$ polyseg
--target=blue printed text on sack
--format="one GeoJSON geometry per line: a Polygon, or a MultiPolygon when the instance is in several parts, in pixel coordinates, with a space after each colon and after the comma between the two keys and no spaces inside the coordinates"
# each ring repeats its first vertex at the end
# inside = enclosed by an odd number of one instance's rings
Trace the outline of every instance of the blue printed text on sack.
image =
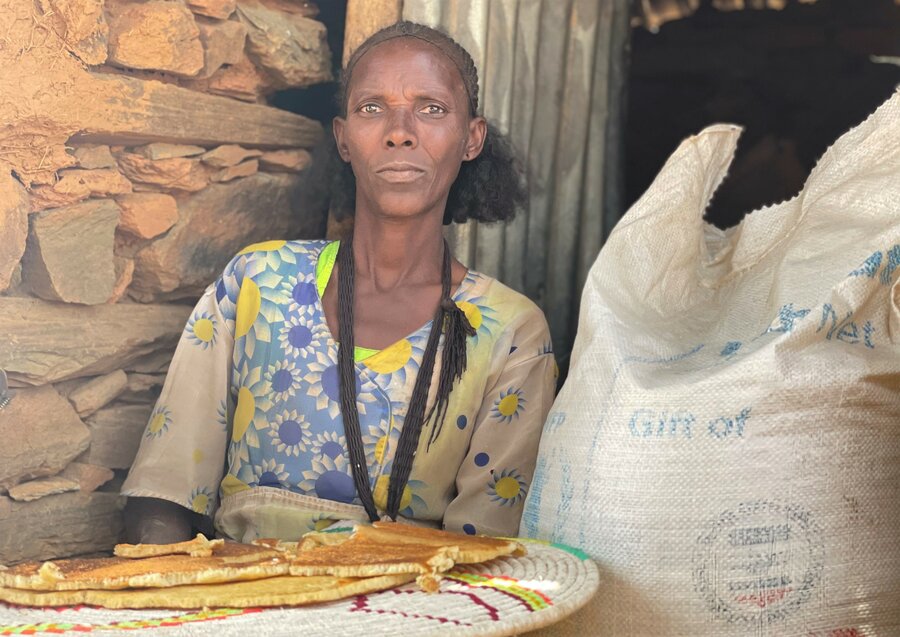
{"type": "Polygon", "coordinates": [[[676,411],[660,411],[649,409],[639,409],[632,413],[629,423],[629,431],[633,437],[648,439],[693,439],[697,437],[709,437],[720,440],[744,437],[751,411],[751,407],[746,407],[735,415],[708,416],[701,420],[692,412],[680,410],[676,411]]]}

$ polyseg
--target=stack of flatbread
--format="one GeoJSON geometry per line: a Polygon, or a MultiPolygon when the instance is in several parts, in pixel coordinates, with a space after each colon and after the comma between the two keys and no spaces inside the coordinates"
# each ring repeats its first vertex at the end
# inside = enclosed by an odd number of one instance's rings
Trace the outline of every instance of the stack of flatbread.
{"type": "Polygon", "coordinates": [[[0,569],[0,601],[29,606],[53,606],[85,604],[117,609],[294,606],[327,601],[383,590],[416,580],[425,591],[437,591],[441,575],[457,564],[479,563],[502,556],[524,554],[524,548],[516,541],[464,535],[391,523],[376,522],[373,526],[360,526],[342,531],[309,533],[299,543],[263,539],[249,545],[208,539],[201,535],[188,542],[164,545],[116,545],[115,557],[32,562],[0,569]]]}
{"type": "Polygon", "coordinates": [[[472,536],[388,522],[376,522],[371,526],[360,526],[347,533],[322,532],[307,534],[298,545],[289,572],[296,576],[316,576],[327,575],[349,577],[369,576],[377,574],[415,574],[420,587],[429,592],[438,590],[441,575],[457,564],[474,564],[509,555],[524,555],[525,548],[516,541],[480,536],[472,536]]]}

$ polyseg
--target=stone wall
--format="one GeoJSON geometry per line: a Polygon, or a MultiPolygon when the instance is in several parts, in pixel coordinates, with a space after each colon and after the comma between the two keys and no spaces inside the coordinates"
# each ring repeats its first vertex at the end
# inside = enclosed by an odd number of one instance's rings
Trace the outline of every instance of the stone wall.
{"type": "Polygon", "coordinates": [[[9,376],[11,399],[0,414],[0,563],[106,551],[116,541],[122,527],[118,489],[132,461],[193,300],[235,252],[247,244],[273,238],[319,237],[325,232],[325,216],[304,206],[304,172],[311,160],[308,150],[323,134],[319,123],[266,105],[273,91],[331,81],[331,57],[314,4],[295,0],[0,0],[0,366],[9,376]]]}

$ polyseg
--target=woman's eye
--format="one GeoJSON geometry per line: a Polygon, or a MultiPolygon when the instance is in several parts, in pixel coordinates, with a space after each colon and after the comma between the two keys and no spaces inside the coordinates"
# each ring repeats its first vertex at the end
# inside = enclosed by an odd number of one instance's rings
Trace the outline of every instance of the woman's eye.
{"type": "Polygon", "coordinates": [[[436,115],[446,113],[446,109],[436,104],[430,104],[423,109],[424,112],[431,115],[436,115]]]}

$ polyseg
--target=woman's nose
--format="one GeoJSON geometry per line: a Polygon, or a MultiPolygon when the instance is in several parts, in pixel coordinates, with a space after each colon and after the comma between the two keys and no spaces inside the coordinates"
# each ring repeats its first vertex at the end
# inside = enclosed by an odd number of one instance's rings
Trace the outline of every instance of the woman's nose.
{"type": "Polygon", "coordinates": [[[414,148],[417,144],[417,137],[414,130],[414,124],[412,120],[411,114],[402,109],[394,109],[389,116],[388,124],[385,136],[385,143],[388,148],[402,147],[407,147],[414,148]]]}

